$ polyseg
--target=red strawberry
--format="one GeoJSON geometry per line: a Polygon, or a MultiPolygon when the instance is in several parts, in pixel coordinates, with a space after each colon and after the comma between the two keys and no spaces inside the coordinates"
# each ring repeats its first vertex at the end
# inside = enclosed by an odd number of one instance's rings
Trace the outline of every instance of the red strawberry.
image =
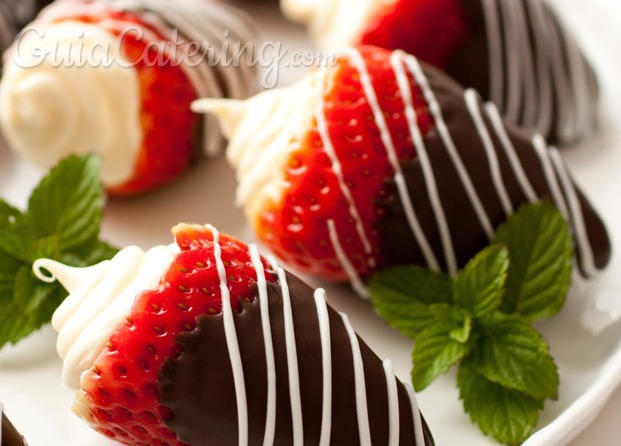
{"type": "Polygon", "coordinates": [[[70,154],[94,152],[102,157],[102,180],[112,195],[133,195],[164,185],[185,172],[202,150],[212,155],[222,148],[222,138],[210,118],[202,119],[191,112],[190,103],[198,97],[220,97],[245,98],[256,91],[258,70],[248,59],[236,60],[236,49],[252,37],[251,20],[232,7],[219,2],[134,2],[99,0],[69,0],[55,3],[41,13],[25,34],[19,45],[13,45],[0,86],[0,123],[11,148],[30,162],[46,170],[70,154]],[[208,46],[217,46],[221,43],[224,52],[218,63],[213,63],[208,46]],[[222,28],[222,35],[214,31],[222,28]]]}
{"type": "MultiPolygon", "coordinates": [[[[142,292],[136,299],[131,313],[126,322],[113,333],[104,351],[100,354],[91,370],[81,377],[82,392],[76,410],[84,416],[96,430],[124,444],[181,445],[175,433],[167,427],[164,421],[169,421],[173,415],[167,407],[159,403],[158,373],[166,358],[177,358],[181,352],[176,340],[180,333],[194,330],[199,315],[218,315],[222,310],[220,283],[214,253],[213,232],[205,227],[181,225],[174,229],[175,239],[181,250],[155,290],[142,292]]],[[[233,311],[240,312],[242,300],[253,301],[253,295],[250,287],[257,279],[247,246],[223,234],[219,239],[233,311]]],[[[274,277],[267,273],[267,280],[273,281],[274,277]]]]}
{"type": "Polygon", "coordinates": [[[146,254],[134,247],[124,249],[110,261],[85,269],[74,269],[43,258],[35,264],[35,271],[45,267],[72,291],[55,316],[54,326],[59,330],[59,350],[71,375],[70,384],[78,377],[80,386],[74,410],[98,431],[119,442],[130,445],[180,446],[185,444],[206,445],[261,444],[286,445],[300,442],[340,444],[387,444],[391,441],[414,446],[433,446],[433,440],[417,408],[414,394],[395,377],[390,361],[381,361],[357,335],[346,317],[335,312],[325,303],[325,290],[315,290],[281,268],[274,260],[269,267],[256,250],[209,227],[180,225],[173,230],[180,252],[162,245],[146,254]],[[160,279],[154,286],[151,275],[160,279]],[[131,310],[124,305],[133,302],[131,310]]]}
{"type": "Polygon", "coordinates": [[[194,139],[196,131],[201,121],[190,110],[190,103],[198,97],[181,67],[168,60],[163,63],[152,63],[164,58],[156,46],[152,45],[133,32],[126,32],[113,25],[116,21],[123,22],[128,30],[133,26],[155,34],[165,42],[164,37],[158,34],[157,30],[150,28],[138,15],[127,12],[105,11],[98,15],[71,17],[66,17],[62,20],[76,20],[101,26],[116,36],[122,36],[121,54],[137,72],[140,84],[140,94],[142,103],[140,120],[142,125],[143,139],[132,178],[122,184],[107,188],[112,195],[132,195],[164,185],[174,179],[187,170],[192,160],[195,143],[194,139]]]}
{"type": "Polygon", "coordinates": [[[504,123],[493,105],[484,105],[474,90],[465,90],[439,71],[421,65],[414,57],[373,47],[346,48],[336,55],[336,62],[289,89],[265,93],[246,103],[204,100],[194,106],[220,115],[231,140],[229,156],[238,169],[240,184],[239,196],[260,239],[276,254],[296,269],[332,280],[350,280],[361,294],[366,293],[363,282],[376,271],[389,265],[415,263],[454,273],[490,242],[496,228],[523,203],[544,198],[552,198],[574,227],[581,267],[588,277],[609,262],[610,242],[605,227],[584,196],[575,188],[555,149],[549,151],[542,137],[533,138],[504,123]]]}

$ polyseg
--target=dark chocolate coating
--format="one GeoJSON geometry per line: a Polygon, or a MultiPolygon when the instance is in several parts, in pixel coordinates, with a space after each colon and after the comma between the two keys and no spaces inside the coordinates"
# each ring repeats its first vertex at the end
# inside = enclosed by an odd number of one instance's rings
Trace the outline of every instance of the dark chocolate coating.
{"type": "Polygon", "coordinates": [[[6,415],[0,412],[0,417],[2,421],[0,440],[0,446],[23,446],[27,444],[24,438],[17,430],[6,416],[6,415]]]}
{"type": "MultiPolygon", "coordinates": [[[[423,67],[442,110],[444,117],[458,150],[492,225],[496,227],[505,221],[506,217],[494,186],[485,150],[463,98],[464,94],[462,87],[437,70],[429,67],[423,67]]],[[[463,266],[489,243],[439,134],[434,128],[424,138],[431,165],[437,179],[438,188],[453,239],[459,265],[463,266]]],[[[393,180],[388,180],[392,191],[385,200],[378,203],[384,210],[384,218],[375,224],[380,234],[381,251],[385,256],[384,261],[389,265],[414,263],[425,265],[424,258],[409,227],[393,180]]],[[[418,160],[402,163],[403,172],[416,213],[436,255],[445,267],[439,233],[427,192],[422,170],[418,160]]],[[[551,199],[551,193],[538,157],[531,142],[532,135],[507,123],[506,128],[526,174],[539,198],[551,199]]],[[[608,264],[611,254],[611,243],[604,223],[583,194],[577,190],[597,268],[602,269],[608,264]]],[[[528,202],[497,136],[491,133],[507,192],[515,209],[528,202]]],[[[489,129],[491,124],[483,114],[489,129]]]]}
{"type": "MultiPolygon", "coordinates": [[[[234,383],[222,316],[200,316],[196,330],[179,335],[178,340],[185,350],[179,358],[166,360],[159,373],[160,402],[171,408],[176,417],[166,423],[184,441],[192,445],[236,446],[238,442],[237,411],[234,383]]],[[[287,274],[293,314],[299,370],[305,445],[315,445],[319,442],[322,413],[322,355],[317,312],[312,289],[300,280],[287,274]]],[[[267,367],[257,285],[252,288],[256,297],[253,303],[243,303],[243,312],[234,316],[244,370],[248,404],[249,445],[262,445],[265,428],[267,397],[267,367]]],[[[353,358],[350,340],[340,316],[329,308],[333,371],[332,420],[331,445],[352,446],[360,444],[356,411],[353,358]]],[[[293,441],[287,358],[285,341],[282,292],[280,285],[268,284],[269,310],[274,347],[276,374],[276,430],[275,445],[290,446],[293,441]]],[[[360,340],[365,376],[371,434],[374,445],[386,445],[388,441],[388,406],[385,374],[381,360],[360,340]]],[[[400,446],[415,446],[414,427],[410,402],[405,387],[398,381],[400,424],[400,446]]],[[[427,426],[423,423],[427,446],[434,444],[427,426]]]]}
{"type": "MultiPolygon", "coordinates": [[[[475,88],[485,100],[490,100],[490,80],[491,74],[489,40],[487,33],[486,23],[481,0],[462,0],[461,3],[464,13],[468,31],[468,37],[453,54],[445,71],[467,88],[475,88]]],[[[543,2],[543,11],[547,21],[547,31],[558,35],[561,42],[562,71],[570,72],[568,57],[571,36],[565,31],[556,14],[548,5],[543,2]]],[[[590,96],[589,100],[571,107],[586,107],[593,121],[596,120],[599,91],[597,78],[591,66],[585,58],[584,53],[579,55],[586,63],[586,75],[584,87],[588,89],[590,96]]],[[[577,142],[582,135],[578,135],[575,139],[570,141],[562,139],[558,132],[558,119],[560,94],[573,95],[573,90],[561,93],[556,89],[552,89],[553,112],[552,125],[549,131],[543,135],[552,143],[559,144],[569,144],[577,142]]],[[[549,45],[537,38],[534,32],[535,21],[531,4],[543,0],[512,0],[523,4],[527,14],[526,21],[529,30],[527,44],[533,53],[538,46],[549,45]]],[[[507,65],[507,50],[503,47],[504,56],[503,63],[503,94],[506,99],[508,93],[509,77],[515,75],[507,65]]],[[[523,111],[526,102],[522,102],[521,117],[513,124],[525,126],[523,111]]],[[[501,36],[500,43],[505,46],[506,32],[502,23],[500,31],[501,36]]],[[[531,61],[534,72],[538,71],[540,61],[534,56],[531,61]]],[[[512,51],[519,51],[517,47],[513,46],[512,51]]],[[[547,59],[545,63],[555,63],[547,59]]]]}

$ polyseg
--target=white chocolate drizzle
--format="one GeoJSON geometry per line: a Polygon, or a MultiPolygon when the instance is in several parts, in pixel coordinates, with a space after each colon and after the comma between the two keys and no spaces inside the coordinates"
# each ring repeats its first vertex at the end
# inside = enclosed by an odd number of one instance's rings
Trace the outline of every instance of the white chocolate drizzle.
{"type": "MultiPolygon", "coordinates": [[[[44,10],[39,19],[43,21],[51,21],[81,15],[99,15],[108,10],[127,11],[138,14],[142,21],[157,31],[162,37],[143,27],[143,39],[148,45],[160,49],[164,57],[168,58],[184,72],[199,98],[204,97],[218,98],[227,97],[238,99],[246,98],[258,90],[257,67],[253,66],[250,56],[242,51],[238,60],[233,60],[237,55],[237,46],[249,50],[248,44],[256,40],[254,26],[246,15],[232,7],[216,1],[188,0],[162,1],[148,0],[63,0],[44,10]],[[180,36],[175,41],[179,46],[162,45],[173,40],[176,31],[180,36]],[[197,43],[202,50],[197,54],[191,48],[197,43]],[[207,54],[213,54],[215,61],[210,60],[207,54]]],[[[222,149],[222,138],[217,124],[212,116],[204,116],[204,150],[207,155],[216,155],[222,149]]],[[[105,26],[121,33],[134,29],[136,24],[110,18],[105,20],[105,26]]]]}
{"type": "Polygon", "coordinates": [[[329,315],[325,298],[326,293],[324,289],[319,288],[315,290],[314,297],[317,309],[322,351],[322,371],[323,379],[322,410],[322,420],[319,446],[330,446],[332,407],[331,401],[332,395],[332,357],[330,327],[329,315]]]}
{"type": "Polygon", "coordinates": [[[275,258],[270,257],[270,263],[272,267],[277,273],[282,292],[285,333],[285,339],[287,358],[290,398],[293,432],[293,446],[303,446],[304,440],[303,426],[302,407],[300,391],[299,372],[295,337],[295,333],[289,288],[284,269],[279,266],[275,258]]]}
{"type": "Polygon", "coordinates": [[[571,143],[593,128],[597,97],[597,86],[592,77],[588,63],[574,39],[558,21],[547,5],[542,0],[481,0],[486,25],[490,70],[490,98],[510,122],[530,128],[546,135],[555,129],[557,139],[563,143],[571,143]]]}
{"type": "MultiPolygon", "coordinates": [[[[332,170],[337,179],[341,192],[347,201],[350,214],[355,223],[356,230],[360,238],[366,253],[370,255],[372,251],[372,246],[366,233],[362,219],[356,206],[355,201],[344,177],[343,169],[330,137],[325,115],[325,99],[323,94],[325,86],[325,75],[319,85],[319,99],[316,116],[318,129],[323,145],[324,149],[330,160],[332,165],[332,170]]],[[[372,257],[368,260],[372,263],[372,257]]]]}
{"type": "Polygon", "coordinates": [[[341,313],[341,317],[347,331],[351,345],[353,358],[354,376],[357,415],[359,431],[360,446],[371,446],[371,439],[368,410],[368,406],[364,366],[359,343],[357,336],[346,314],[341,313]]]}
{"type": "Polygon", "coordinates": [[[398,392],[396,378],[391,360],[384,360],[383,365],[386,377],[387,391],[389,409],[388,413],[389,423],[389,437],[388,446],[399,446],[399,432],[400,428],[399,423],[399,419],[398,392]]]}
{"type": "MultiPolygon", "coordinates": [[[[267,380],[267,398],[266,421],[265,433],[263,445],[268,446],[273,445],[275,436],[276,422],[276,372],[273,341],[271,331],[271,326],[269,314],[269,307],[267,299],[260,299],[260,305],[264,343],[266,354],[267,380]]],[[[260,296],[267,296],[267,283],[264,269],[257,246],[250,244],[249,249],[253,266],[257,274],[257,284],[260,296]]]]}
{"type": "Polygon", "coordinates": [[[237,404],[239,441],[239,446],[246,446],[248,443],[248,407],[246,390],[240,349],[236,332],[231,302],[231,298],[228,286],[226,271],[222,257],[222,251],[219,241],[219,232],[211,225],[206,227],[211,230],[213,235],[214,255],[220,283],[220,288],[225,335],[230,358],[234,381],[237,404]]]}

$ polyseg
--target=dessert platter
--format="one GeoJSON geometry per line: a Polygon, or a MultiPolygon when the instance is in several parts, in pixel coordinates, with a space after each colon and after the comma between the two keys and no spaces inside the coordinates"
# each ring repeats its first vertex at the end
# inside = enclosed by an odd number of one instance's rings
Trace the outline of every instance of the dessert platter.
{"type": "MultiPolygon", "coordinates": [[[[44,195],[29,197],[47,170],[63,159],[85,172],[97,165],[108,197],[101,217],[97,196],[83,207],[102,218],[100,238],[120,249],[116,252],[103,243],[90,262],[42,253],[29,269],[42,287],[49,281],[69,294],[48,323],[16,344],[0,347],[1,446],[19,444],[20,433],[32,445],[100,446],[117,444],[444,445],[492,446],[499,443],[481,430],[531,446],[614,444],[621,432],[614,422],[590,424],[602,413],[610,421],[609,399],[621,400],[615,390],[621,382],[621,211],[617,192],[621,187],[621,95],[618,33],[621,9],[614,0],[548,0],[551,9],[535,0],[518,3],[484,0],[461,21],[449,17],[456,0],[443,0],[447,38],[434,45],[400,46],[409,2],[387,12],[369,0],[349,15],[350,2],[282,0],[283,17],[276,2],[236,2],[236,8],[210,0],[58,0],[34,20],[50,37],[44,44],[64,48],[69,59],[78,57],[67,44],[78,29],[88,50],[119,37],[128,23],[144,34],[123,39],[123,55],[146,55],[178,29],[190,42],[229,38],[242,43],[281,42],[282,58],[262,72],[250,62],[236,68],[194,60],[158,65],[64,68],[6,56],[0,90],[0,123],[6,140],[0,147],[0,198],[35,215],[44,195]],[[470,312],[451,333],[451,341],[465,346],[460,356],[429,379],[411,371],[427,326],[404,329],[376,299],[385,272],[410,264],[420,265],[411,274],[453,286],[450,298],[426,305],[432,318],[454,301],[470,312]],[[489,377],[475,352],[487,338],[468,339],[480,323],[485,328],[524,323],[536,339],[541,361],[553,356],[551,391],[489,377]],[[530,309],[500,301],[512,285],[511,266],[523,236],[511,228],[528,214],[541,217],[548,244],[531,263],[553,274],[544,295],[560,295],[555,304],[530,309]],[[488,402],[480,397],[474,410],[464,391],[466,365],[478,360],[475,378],[537,407],[534,430],[527,426],[523,435],[475,420],[488,402]],[[498,264],[502,291],[491,311],[461,300],[459,286],[486,254],[498,264]],[[319,48],[331,50],[314,68],[292,57],[319,48]],[[535,46],[510,40],[511,35],[541,37],[535,46]],[[480,61],[489,34],[497,35],[487,60],[480,61]],[[375,7],[375,19],[365,24],[363,15],[375,7]],[[472,88],[463,88],[429,61],[472,88]],[[489,70],[472,70],[472,59],[489,70]],[[81,158],[94,150],[98,161],[81,158]]],[[[408,41],[428,41],[439,17],[425,12],[428,23],[408,41]]],[[[0,207],[0,230],[18,224],[22,214],[0,207]]],[[[21,48],[28,55],[40,42],[30,35],[21,48]]],[[[73,248],[84,242],[74,230],[73,248]]],[[[83,194],[95,194],[92,183],[83,194]]]]}

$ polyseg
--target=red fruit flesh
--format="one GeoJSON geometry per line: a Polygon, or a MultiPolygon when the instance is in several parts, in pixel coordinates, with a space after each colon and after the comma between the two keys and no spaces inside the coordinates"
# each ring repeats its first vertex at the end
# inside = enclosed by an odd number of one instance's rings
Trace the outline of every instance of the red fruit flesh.
{"type": "Polygon", "coordinates": [[[163,185],[173,180],[188,168],[192,159],[195,130],[201,119],[191,111],[190,105],[197,97],[195,91],[182,69],[159,51],[155,45],[150,45],[135,32],[121,32],[111,25],[111,19],[124,22],[124,30],[143,29],[165,42],[164,38],[146,24],[136,14],[106,11],[102,15],[67,17],[62,20],[78,20],[86,23],[97,24],[121,39],[121,53],[124,59],[139,74],[141,106],[140,116],[143,138],[132,177],[122,184],[109,187],[108,191],[113,195],[134,195],[163,185]]]}
{"type": "Polygon", "coordinates": [[[388,49],[401,49],[416,56],[420,59],[442,68],[447,68],[450,57],[467,37],[468,33],[461,0],[398,0],[383,8],[371,18],[361,37],[360,43],[379,46],[388,49]]]}
{"type": "MultiPolygon", "coordinates": [[[[291,153],[284,171],[285,189],[281,200],[268,205],[255,222],[255,229],[264,243],[287,263],[303,272],[317,275],[332,280],[348,280],[347,275],[337,257],[329,236],[328,220],[334,220],[343,249],[359,274],[364,277],[370,275],[381,263],[377,234],[373,224],[382,217],[374,202],[386,195],[385,181],[395,175],[388,158],[386,149],[380,138],[380,132],[362,87],[358,70],[343,56],[328,75],[331,80],[325,83],[332,86],[325,93],[325,113],[329,134],[343,169],[344,179],[350,190],[373,249],[372,256],[379,262],[371,266],[349,210],[348,202],[342,192],[318,130],[316,118],[299,143],[300,147],[291,153]]],[[[404,105],[390,61],[390,52],[372,47],[363,47],[359,50],[364,58],[400,160],[415,160],[416,154],[404,113],[404,105]]],[[[410,76],[411,91],[421,131],[426,134],[433,125],[421,92],[410,76]]]]}
{"type": "MultiPolygon", "coordinates": [[[[219,277],[216,266],[212,231],[203,227],[185,226],[174,234],[181,250],[164,276],[156,290],[146,291],[137,296],[130,317],[111,336],[107,346],[97,359],[93,367],[82,377],[82,386],[88,411],[87,419],[95,429],[119,442],[130,445],[183,445],[174,432],[167,428],[164,421],[174,416],[170,409],[159,403],[158,372],[166,358],[180,356],[181,350],[175,339],[181,332],[194,330],[197,316],[221,314],[222,308],[219,277]]],[[[239,312],[241,299],[252,301],[254,297],[250,287],[257,279],[247,246],[230,237],[221,234],[220,243],[233,310],[239,312]]],[[[266,272],[268,281],[274,281],[273,276],[266,272]]]]}

